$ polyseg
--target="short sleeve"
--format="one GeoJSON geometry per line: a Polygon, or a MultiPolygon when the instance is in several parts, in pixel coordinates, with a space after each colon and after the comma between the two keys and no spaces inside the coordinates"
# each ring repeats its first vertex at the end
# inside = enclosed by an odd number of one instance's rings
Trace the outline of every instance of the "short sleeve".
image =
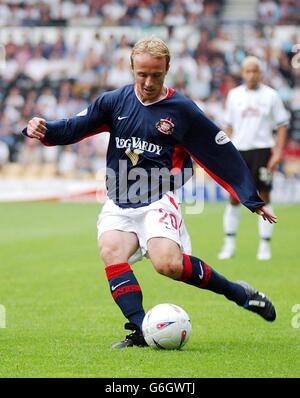
{"type": "Polygon", "coordinates": [[[223,116],[224,127],[232,127],[233,123],[233,114],[234,116],[233,102],[232,98],[233,94],[232,91],[229,91],[228,95],[226,100],[224,118],[223,116]]]}
{"type": "Polygon", "coordinates": [[[274,91],[274,94],[272,104],[272,115],[274,122],[274,128],[277,128],[281,126],[286,125],[289,123],[289,117],[290,117],[289,113],[285,108],[283,103],[278,93],[274,91]]]}

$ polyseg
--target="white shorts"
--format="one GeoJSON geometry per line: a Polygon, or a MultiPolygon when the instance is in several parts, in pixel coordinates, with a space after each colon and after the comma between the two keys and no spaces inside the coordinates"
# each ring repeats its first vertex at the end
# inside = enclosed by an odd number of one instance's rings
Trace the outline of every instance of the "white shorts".
{"type": "Polygon", "coordinates": [[[138,261],[144,256],[147,256],[147,243],[149,239],[156,237],[162,237],[170,239],[176,242],[184,253],[191,254],[191,241],[182,217],[179,203],[173,193],[167,193],[158,201],[151,203],[150,205],[138,208],[121,208],[110,199],[106,201],[98,218],[97,224],[98,238],[105,232],[113,230],[118,230],[128,232],[132,232],[136,234],[139,242],[139,248],[135,254],[128,261],[132,264],[138,261]]]}

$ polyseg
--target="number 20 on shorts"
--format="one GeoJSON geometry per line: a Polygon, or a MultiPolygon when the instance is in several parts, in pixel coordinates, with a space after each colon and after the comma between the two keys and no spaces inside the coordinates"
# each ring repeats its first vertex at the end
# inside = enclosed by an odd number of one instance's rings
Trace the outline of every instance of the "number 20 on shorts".
{"type": "Polygon", "coordinates": [[[159,222],[165,224],[170,227],[170,225],[173,229],[178,230],[178,223],[176,217],[173,213],[169,213],[167,212],[162,208],[160,208],[159,211],[162,215],[159,220],[159,222]]]}

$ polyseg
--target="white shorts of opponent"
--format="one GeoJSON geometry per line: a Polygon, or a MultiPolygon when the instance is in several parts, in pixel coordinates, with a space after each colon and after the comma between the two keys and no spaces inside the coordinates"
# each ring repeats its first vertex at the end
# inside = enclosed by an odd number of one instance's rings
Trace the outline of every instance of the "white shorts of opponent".
{"type": "Polygon", "coordinates": [[[176,242],[184,253],[191,254],[191,242],[181,214],[180,205],[173,192],[168,192],[159,200],[154,202],[147,206],[136,208],[121,208],[109,199],[105,203],[99,216],[97,222],[98,240],[103,233],[112,230],[116,230],[135,233],[139,242],[139,249],[129,258],[129,263],[132,264],[142,259],[143,255],[147,257],[147,243],[150,238],[162,237],[170,239],[176,242]]]}

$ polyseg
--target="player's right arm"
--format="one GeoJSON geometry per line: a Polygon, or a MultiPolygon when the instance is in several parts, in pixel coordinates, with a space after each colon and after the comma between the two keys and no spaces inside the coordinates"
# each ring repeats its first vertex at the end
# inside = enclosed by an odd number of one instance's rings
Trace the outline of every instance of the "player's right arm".
{"type": "Polygon", "coordinates": [[[66,145],[73,144],[85,138],[105,131],[109,131],[110,127],[110,114],[108,110],[108,105],[104,95],[102,95],[86,109],[77,115],[71,118],[54,121],[47,121],[44,119],[39,117],[35,117],[29,121],[27,127],[21,132],[26,136],[40,140],[44,145],[66,145]]]}
{"type": "Polygon", "coordinates": [[[36,117],[35,117],[29,121],[26,128],[26,135],[31,138],[35,138],[39,140],[43,140],[45,136],[46,130],[47,132],[46,125],[46,120],[42,118],[36,117]]]}
{"type": "Polygon", "coordinates": [[[274,172],[281,161],[282,161],[284,148],[287,140],[288,128],[290,116],[285,108],[283,103],[278,93],[273,90],[272,115],[272,119],[275,123],[275,129],[277,130],[276,139],[276,145],[272,149],[272,153],[268,163],[267,168],[272,172],[274,172]]]}

